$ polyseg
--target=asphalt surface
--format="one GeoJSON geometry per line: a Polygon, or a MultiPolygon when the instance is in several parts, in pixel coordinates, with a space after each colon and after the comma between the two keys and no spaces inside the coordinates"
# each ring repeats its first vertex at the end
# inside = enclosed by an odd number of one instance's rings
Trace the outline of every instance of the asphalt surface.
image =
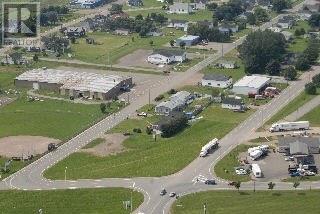
{"type": "MultiPolygon", "coordinates": [[[[135,114],[135,111],[149,102],[149,93],[147,92],[138,97],[132,97],[128,106],[116,114],[108,117],[83,132],[61,146],[57,150],[46,155],[7,178],[0,185],[0,189],[40,190],[59,189],[93,188],[112,187],[122,187],[131,188],[144,194],[145,199],[143,204],[134,212],[152,214],[169,213],[169,209],[175,199],[171,198],[167,195],[163,196],[158,195],[160,191],[163,187],[169,192],[175,192],[180,195],[190,194],[189,193],[209,190],[230,189],[226,181],[220,179],[215,177],[213,170],[214,165],[232,149],[237,145],[255,136],[255,130],[261,126],[267,120],[297,96],[304,90],[304,86],[314,74],[320,73],[320,67],[314,67],[313,70],[301,76],[299,81],[292,82],[279,96],[274,99],[267,105],[263,106],[254,113],[223,138],[220,141],[220,146],[217,151],[205,158],[197,158],[185,168],[176,174],[164,177],[156,178],[100,179],[90,180],[73,180],[60,180],[54,181],[45,179],[42,175],[44,171],[69,155],[75,152],[94,139],[121,122],[126,119],[128,115],[135,114]],[[202,182],[207,178],[213,178],[219,183],[216,185],[206,185],[202,182]]],[[[217,54],[204,60],[180,75],[175,75],[169,76],[158,83],[152,90],[151,95],[151,99],[186,81],[189,78],[220,57],[220,51],[217,54]]],[[[267,183],[260,182],[258,183],[247,182],[242,184],[241,189],[254,189],[254,185],[257,190],[267,189],[267,183]]],[[[316,182],[312,183],[302,183],[299,187],[300,189],[319,188],[320,183],[316,182]]],[[[292,184],[280,182],[276,184],[276,189],[293,189],[292,184]]],[[[263,29],[272,25],[272,23],[268,23],[259,28],[263,29]]],[[[236,45],[240,45],[245,38],[242,38],[236,42],[236,45]]],[[[224,49],[224,53],[231,52],[232,48],[224,49]]]]}

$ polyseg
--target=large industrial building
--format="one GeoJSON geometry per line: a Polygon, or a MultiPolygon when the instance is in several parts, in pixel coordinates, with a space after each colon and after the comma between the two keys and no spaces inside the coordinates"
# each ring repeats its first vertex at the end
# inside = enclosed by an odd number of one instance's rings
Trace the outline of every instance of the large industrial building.
{"type": "Polygon", "coordinates": [[[76,98],[83,97],[89,97],[93,99],[108,100],[116,97],[124,90],[132,86],[132,77],[123,77],[115,75],[106,75],[94,73],[80,72],[60,70],[48,69],[35,69],[26,72],[16,77],[15,82],[15,86],[20,87],[31,88],[35,90],[50,90],[58,92],[62,95],[72,96],[76,98]]]}
{"type": "Polygon", "coordinates": [[[241,79],[234,84],[233,87],[232,91],[236,94],[248,95],[249,94],[258,94],[269,84],[271,79],[268,77],[261,76],[255,75],[251,75],[253,76],[246,76],[241,79]]]}

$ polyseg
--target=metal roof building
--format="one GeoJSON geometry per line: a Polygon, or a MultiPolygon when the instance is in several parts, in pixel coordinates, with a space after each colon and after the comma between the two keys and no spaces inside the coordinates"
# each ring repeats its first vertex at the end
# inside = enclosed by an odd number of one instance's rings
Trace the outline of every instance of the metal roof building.
{"type": "Polygon", "coordinates": [[[171,96],[169,101],[165,101],[158,104],[155,108],[155,112],[159,114],[169,115],[172,111],[178,111],[185,107],[187,103],[188,99],[189,101],[191,97],[191,93],[190,93],[186,91],[181,91],[171,96]]]}
{"type": "Polygon", "coordinates": [[[132,77],[123,77],[115,75],[106,75],[94,73],[69,71],[50,69],[35,69],[26,72],[16,77],[15,81],[15,85],[19,87],[23,87],[32,88],[35,90],[42,89],[46,89],[59,91],[62,95],[79,96],[86,96],[103,100],[110,99],[116,96],[120,91],[121,87],[128,86],[132,85],[132,77]]]}
{"type": "Polygon", "coordinates": [[[259,94],[263,88],[267,86],[270,82],[271,79],[267,77],[257,75],[254,75],[250,76],[246,76],[241,79],[233,85],[233,87],[232,91],[237,94],[240,94],[247,95],[250,93],[255,94],[259,94]]]}

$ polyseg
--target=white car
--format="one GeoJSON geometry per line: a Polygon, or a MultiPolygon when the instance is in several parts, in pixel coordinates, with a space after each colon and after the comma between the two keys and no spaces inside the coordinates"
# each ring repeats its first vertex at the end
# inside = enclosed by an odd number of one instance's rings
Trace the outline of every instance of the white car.
{"type": "Polygon", "coordinates": [[[294,157],[290,156],[291,157],[287,157],[286,156],[285,161],[294,161],[294,157]]]}
{"type": "Polygon", "coordinates": [[[169,197],[175,197],[176,195],[176,193],[175,192],[171,192],[169,195],[169,197]]]}
{"type": "Polygon", "coordinates": [[[241,169],[236,169],[236,174],[239,175],[247,175],[247,171],[244,169],[243,169],[239,168],[241,169]]]}
{"type": "Polygon", "coordinates": [[[305,171],[304,174],[306,176],[315,176],[315,173],[310,171],[305,171]]]}
{"type": "Polygon", "coordinates": [[[141,113],[137,113],[138,116],[147,117],[147,113],[143,112],[139,112],[141,113]]]}

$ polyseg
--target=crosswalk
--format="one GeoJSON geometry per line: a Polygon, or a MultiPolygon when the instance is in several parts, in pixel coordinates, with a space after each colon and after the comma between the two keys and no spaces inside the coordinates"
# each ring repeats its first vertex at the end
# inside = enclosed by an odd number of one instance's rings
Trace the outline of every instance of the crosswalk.
{"type": "Polygon", "coordinates": [[[200,182],[203,183],[207,180],[208,180],[208,178],[200,174],[199,175],[195,177],[192,179],[192,182],[195,186],[195,184],[200,182]]]}

